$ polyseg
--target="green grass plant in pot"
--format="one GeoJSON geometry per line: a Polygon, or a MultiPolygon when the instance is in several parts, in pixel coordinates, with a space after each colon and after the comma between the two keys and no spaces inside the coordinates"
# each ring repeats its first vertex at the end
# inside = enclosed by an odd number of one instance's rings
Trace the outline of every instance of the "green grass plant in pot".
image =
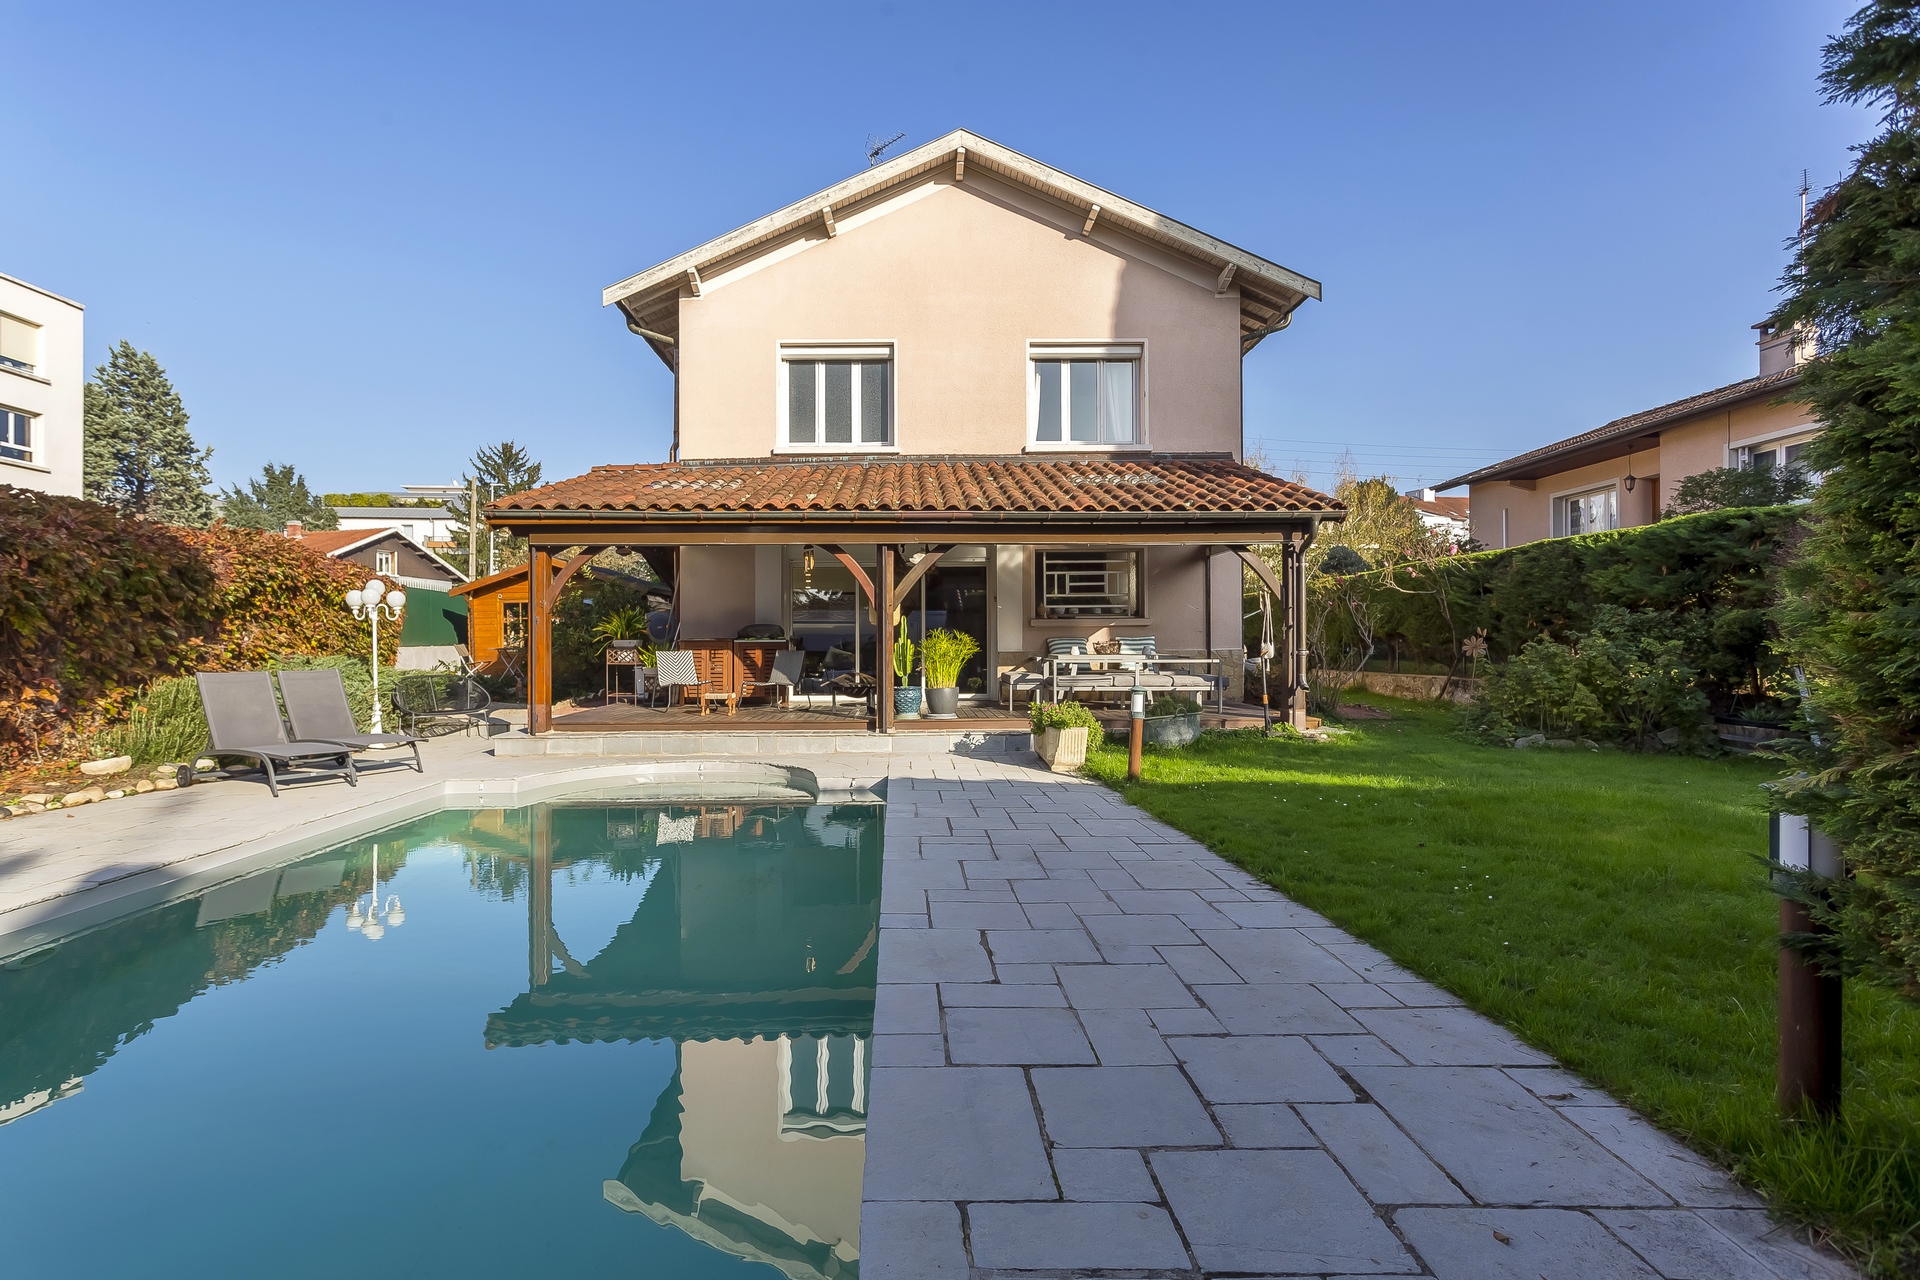
{"type": "Polygon", "coordinates": [[[1053,772],[1072,772],[1085,765],[1089,736],[1100,729],[1098,721],[1084,705],[1072,700],[1054,703],[1035,700],[1030,710],[1030,721],[1034,737],[1034,748],[1053,772]]]}
{"type": "Polygon", "coordinates": [[[958,678],[966,662],[979,652],[980,645],[970,634],[943,627],[931,632],[925,637],[922,653],[922,661],[927,683],[927,710],[930,719],[957,719],[958,678]]]}
{"type": "Polygon", "coordinates": [[[895,678],[894,708],[897,718],[918,719],[922,701],[922,690],[917,687],[909,687],[906,683],[911,675],[917,650],[908,633],[906,620],[903,616],[898,622],[892,652],[892,659],[895,678]]]}

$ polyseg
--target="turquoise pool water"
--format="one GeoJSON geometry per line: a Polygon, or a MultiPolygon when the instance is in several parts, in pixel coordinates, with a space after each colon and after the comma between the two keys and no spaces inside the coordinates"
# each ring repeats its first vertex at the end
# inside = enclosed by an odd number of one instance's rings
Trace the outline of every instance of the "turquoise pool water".
{"type": "Polygon", "coordinates": [[[0,967],[0,1273],[23,1277],[426,1276],[855,1277],[881,866],[881,812],[877,807],[757,804],[645,805],[601,801],[439,814],[144,914],[0,967]]]}

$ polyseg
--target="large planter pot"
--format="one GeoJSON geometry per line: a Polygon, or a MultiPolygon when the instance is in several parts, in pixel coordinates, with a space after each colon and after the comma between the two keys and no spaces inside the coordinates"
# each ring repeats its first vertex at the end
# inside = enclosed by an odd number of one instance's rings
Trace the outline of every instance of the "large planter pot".
{"type": "Polygon", "coordinates": [[[929,719],[957,719],[958,691],[957,687],[929,687],[926,691],[926,704],[929,719]]]}
{"type": "Polygon", "coordinates": [[[1048,729],[1035,736],[1034,749],[1054,772],[1073,772],[1084,766],[1087,753],[1089,730],[1083,726],[1062,729],[1056,728],[1048,729]]]}
{"type": "Polygon", "coordinates": [[[1180,747],[1190,744],[1201,735],[1201,712],[1144,718],[1143,723],[1143,743],[1166,747],[1180,747]]]}
{"type": "Polygon", "coordinates": [[[919,718],[923,692],[918,687],[906,687],[894,689],[894,710],[897,718],[919,718]]]}

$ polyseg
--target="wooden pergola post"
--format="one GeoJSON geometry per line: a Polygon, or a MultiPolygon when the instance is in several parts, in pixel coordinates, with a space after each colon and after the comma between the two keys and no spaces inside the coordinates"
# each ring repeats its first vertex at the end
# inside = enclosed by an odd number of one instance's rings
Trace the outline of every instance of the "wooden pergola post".
{"type": "Polygon", "coordinates": [[[876,702],[876,729],[882,733],[894,732],[894,671],[892,657],[895,601],[894,578],[894,549],[889,543],[877,548],[879,576],[877,610],[876,658],[878,686],[876,702]]]}
{"type": "Polygon", "coordinates": [[[529,635],[527,648],[528,668],[528,729],[530,733],[542,733],[551,730],[553,693],[553,664],[552,625],[554,611],[564,587],[574,574],[605,548],[597,545],[581,548],[569,559],[557,562],[548,548],[537,545],[529,548],[529,635]]]}

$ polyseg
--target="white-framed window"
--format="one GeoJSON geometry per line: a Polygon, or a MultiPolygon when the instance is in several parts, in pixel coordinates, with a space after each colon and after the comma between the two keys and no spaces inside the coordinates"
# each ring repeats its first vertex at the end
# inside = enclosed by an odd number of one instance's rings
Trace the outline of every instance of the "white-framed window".
{"type": "Polygon", "coordinates": [[[895,445],[892,344],[793,344],[781,345],[778,449],[784,451],[847,451],[887,449],[895,445]]]}
{"type": "Polygon", "coordinates": [[[1617,496],[1615,486],[1609,486],[1582,493],[1563,496],[1555,500],[1555,513],[1559,536],[1569,536],[1618,528],[1617,496]]]}
{"type": "Polygon", "coordinates": [[[33,447],[34,415],[0,406],[0,458],[30,463],[34,460],[33,447]]]}
{"type": "Polygon", "coordinates": [[[397,551],[375,551],[375,572],[384,575],[391,575],[397,573],[397,551]]]}
{"type": "Polygon", "coordinates": [[[1771,470],[1783,466],[1804,466],[1801,460],[1805,449],[1816,433],[1809,433],[1803,436],[1775,440],[1737,447],[1734,452],[1733,464],[1741,469],[1771,470]]]}
{"type": "Polygon", "coordinates": [[[1029,442],[1040,449],[1112,446],[1137,446],[1145,442],[1142,419],[1143,348],[1142,344],[1074,344],[1032,343],[1029,350],[1030,373],[1029,442]]]}
{"type": "Polygon", "coordinates": [[[40,363],[40,326],[32,322],[0,312],[0,365],[30,373],[35,371],[40,363]]]}
{"type": "Polygon", "coordinates": [[[1140,554],[1137,549],[1046,549],[1036,552],[1037,617],[1047,619],[1141,617],[1140,554]]]}

